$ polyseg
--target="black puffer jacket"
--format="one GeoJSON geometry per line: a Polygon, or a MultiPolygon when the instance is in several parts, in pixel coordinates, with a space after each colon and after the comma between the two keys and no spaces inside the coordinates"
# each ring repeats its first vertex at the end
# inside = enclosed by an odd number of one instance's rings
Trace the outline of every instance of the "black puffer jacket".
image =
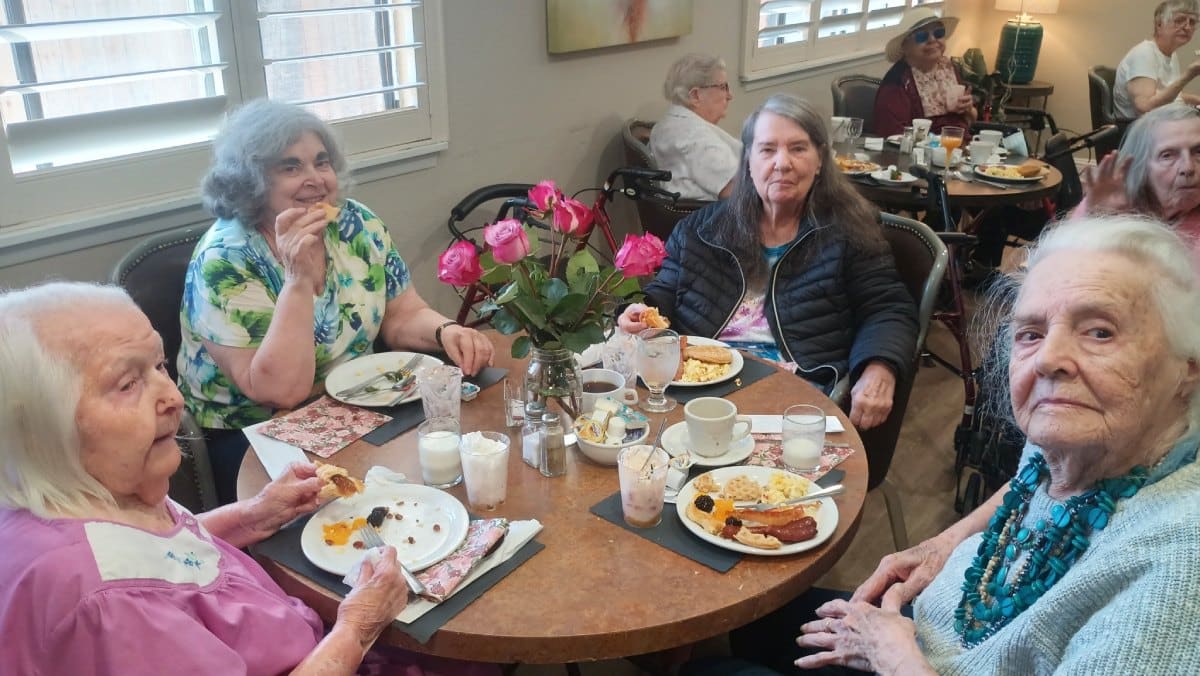
{"type": "MultiPolygon", "coordinates": [[[[839,379],[849,373],[854,380],[870,360],[882,360],[895,370],[898,379],[910,377],[918,326],[914,301],[900,280],[890,253],[868,253],[833,233],[823,251],[802,255],[801,247],[815,246],[813,235],[817,226],[810,217],[801,222],[798,238],[769,272],[765,308],[769,325],[783,356],[799,365],[799,374],[828,393],[839,379]]],[[[721,202],[695,212],[677,224],[667,244],[668,257],[656,278],[646,286],[646,303],[655,306],[672,321],[672,328],[684,334],[714,338],[723,330],[747,291],[741,263],[730,250],[713,243],[712,224],[726,204],[721,202]]]]}

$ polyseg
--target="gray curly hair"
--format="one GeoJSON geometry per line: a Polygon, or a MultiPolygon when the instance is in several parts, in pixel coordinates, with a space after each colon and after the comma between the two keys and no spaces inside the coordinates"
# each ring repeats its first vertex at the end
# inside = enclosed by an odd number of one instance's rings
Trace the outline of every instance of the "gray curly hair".
{"type": "Polygon", "coordinates": [[[723,59],[709,55],[693,53],[679,58],[669,69],[663,88],[664,97],[670,102],[687,107],[689,98],[691,88],[714,84],[717,73],[727,70],[723,59]]]}
{"type": "Polygon", "coordinates": [[[310,131],[318,136],[325,147],[338,180],[339,193],[344,194],[349,188],[348,165],[337,134],[325,123],[309,111],[294,105],[260,99],[247,103],[230,113],[213,142],[213,161],[200,186],[203,206],[216,217],[226,219],[237,218],[245,227],[254,227],[265,214],[270,182],[269,171],[282,157],[287,148],[298,141],[303,134],[310,131]]]}

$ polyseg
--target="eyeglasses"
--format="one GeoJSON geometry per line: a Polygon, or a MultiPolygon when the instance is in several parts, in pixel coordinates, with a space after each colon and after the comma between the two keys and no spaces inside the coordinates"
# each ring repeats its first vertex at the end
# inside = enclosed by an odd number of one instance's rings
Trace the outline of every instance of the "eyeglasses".
{"type": "Polygon", "coordinates": [[[1172,21],[1175,27],[1193,27],[1197,25],[1198,21],[1198,17],[1194,15],[1181,14],[1174,17],[1172,21]]]}
{"type": "Polygon", "coordinates": [[[729,82],[722,82],[724,83],[711,84],[698,86],[697,88],[702,89],[716,88],[721,90],[726,93],[730,92],[729,91],[729,82]]]}
{"type": "Polygon", "coordinates": [[[940,40],[946,37],[946,30],[944,26],[938,26],[931,31],[927,30],[919,30],[913,34],[913,39],[916,44],[924,44],[930,39],[931,35],[935,39],[940,40]]]}

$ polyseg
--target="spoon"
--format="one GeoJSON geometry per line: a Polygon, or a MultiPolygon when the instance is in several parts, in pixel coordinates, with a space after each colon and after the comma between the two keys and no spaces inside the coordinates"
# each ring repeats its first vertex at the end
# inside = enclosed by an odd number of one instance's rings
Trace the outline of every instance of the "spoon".
{"type": "Polygon", "coordinates": [[[655,450],[659,447],[660,440],[667,422],[666,416],[664,416],[656,433],[657,434],[645,461],[639,470],[639,474],[642,479],[648,479],[650,473],[646,471],[650,467],[651,461],[655,454],[655,450]]]}

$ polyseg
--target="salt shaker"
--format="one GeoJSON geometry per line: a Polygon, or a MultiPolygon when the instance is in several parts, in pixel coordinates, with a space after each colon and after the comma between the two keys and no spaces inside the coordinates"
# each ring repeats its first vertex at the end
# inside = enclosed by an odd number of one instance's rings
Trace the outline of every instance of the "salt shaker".
{"type": "Polygon", "coordinates": [[[899,148],[899,153],[902,155],[907,155],[913,152],[914,140],[914,130],[912,126],[904,126],[899,148]]]}
{"type": "Polygon", "coordinates": [[[541,433],[544,426],[543,417],[545,410],[545,405],[537,401],[531,401],[525,405],[524,420],[521,431],[522,447],[522,458],[525,463],[540,471],[541,439],[541,433]]]}
{"type": "Polygon", "coordinates": [[[559,414],[554,412],[546,412],[543,416],[544,425],[541,431],[541,451],[539,469],[542,475],[548,477],[562,476],[566,474],[566,447],[564,439],[564,431],[559,414]]]}

